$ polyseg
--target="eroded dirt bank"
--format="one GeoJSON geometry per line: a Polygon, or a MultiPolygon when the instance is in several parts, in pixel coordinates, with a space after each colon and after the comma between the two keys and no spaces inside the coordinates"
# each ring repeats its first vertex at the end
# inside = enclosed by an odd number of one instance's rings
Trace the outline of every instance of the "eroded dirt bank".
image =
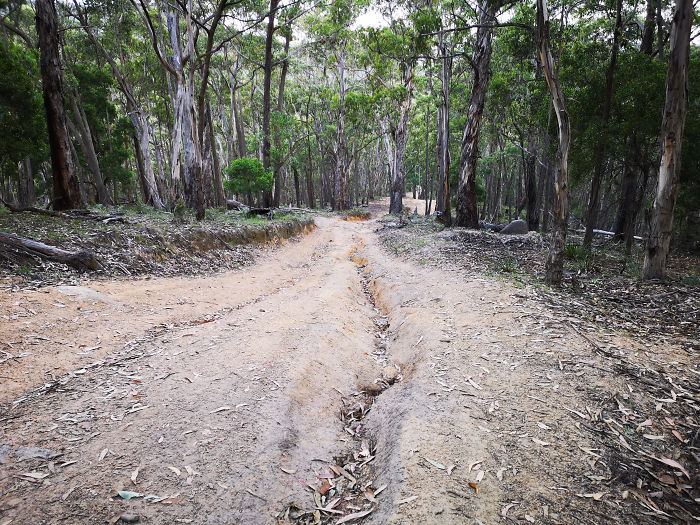
{"type": "MultiPolygon", "coordinates": [[[[610,365],[585,339],[517,290],[497,281],[426,267],[388,255],[377,242],[377,223],[319,219],[319,230],[278,250],[254,267],[213,277],[102,284],[73,296],[51,289],[72,314],[55,320],[53,338],[63,337],[80,360],[71,373],[56,376],[35,392],[7,393],[0,417],[0,523],[108,523],[125,513],[138,514],[142,523],[357,523],[541,523],[656,523],[667,514],[647,495],[654,488],[592,438],[591,429],[605,418],[629,448],[636,443],[616,426],[621,414],[650,435],[662,435],[668,458],[673,458],[673,436],[661,421],[635,420],[634,407],[650,401],[629,378],[611,373],[610,365]],[[83,348],[65,332],[76,314],[83,325],[99,327],[83,348]],[[119,351],[87,350],[110,337],[119,351]],[[120,490],[141,494],[127,501],[116,495],[120,490]]],[[[694,472],[674,474],[647,458],[657,472],[687,486],[694,472]]],[[[677,419],[680,438],[692,437],[677,419]]],[[[46,373],[39,365],[28,373],[46,373]]]]}

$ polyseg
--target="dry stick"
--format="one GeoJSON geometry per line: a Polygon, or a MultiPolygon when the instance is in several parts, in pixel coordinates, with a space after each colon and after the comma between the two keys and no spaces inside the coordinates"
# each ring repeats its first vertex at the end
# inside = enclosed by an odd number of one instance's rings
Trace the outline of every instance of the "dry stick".
{"type": "Polygon", "coordinates": [[[570,328],[585,340],[598,352],[607,357],[612,358],[618,358],[613,353],[606,350],[602,348],[588,337],[579,330],[573,326],[573,324],[568,321],[564,324],[570,327],[570,328]]]}

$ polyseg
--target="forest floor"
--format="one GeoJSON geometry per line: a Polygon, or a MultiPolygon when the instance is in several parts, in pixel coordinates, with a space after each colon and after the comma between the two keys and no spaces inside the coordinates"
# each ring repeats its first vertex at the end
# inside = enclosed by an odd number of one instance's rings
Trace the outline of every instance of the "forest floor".
{"type": "MultiPolygon", "coordinates": [[[[372,221],[346,221],[336,217],[316,217],[317,230],[255,256],[255,265],[214,275],[127,280],[100,280],[32,289],[15,285],[0,297],[2,339],[14,357],[0,365],[0,524],[147,522],[151,523],[403,523],[695,523],[700,515],[698,308],[697,286],[676,280],[672,293],[656,299],[689,323],[670,333],[641,306],[617,324],[610,320],[617,312],[604,304],[592,315],[580,291],[594,286],[580,277],[556,294],[540,285],[526,255],[518,253],[522,273],[494,271],[494,240],[457,230],[445,233],[419,218],[400,223],[382,217],[387,203],[374,203],[372,221]]],[[[537,238],[500,245],[534,254],[537,238]]],[[[629,297],[646,296],[635,287],[629,297]]]]}

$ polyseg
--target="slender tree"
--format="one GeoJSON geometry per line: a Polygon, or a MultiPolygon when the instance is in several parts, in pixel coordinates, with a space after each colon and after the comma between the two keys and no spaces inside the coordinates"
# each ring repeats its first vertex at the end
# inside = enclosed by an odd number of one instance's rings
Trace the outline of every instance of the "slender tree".
{"type": "Polygon", "coordinates": [[[569,155],[571,127],[569,114],[559,80],[556,66],[550,49],[550,27],[546,0],[537,0],[536,27],[536,39],[540,60],[542,64],[546,81],[558,123],[558,147],[556,157],[556,174],[554,184],[555,195],[553,228],[551,238],[549,251],[546,262],[545,277],[546,282],[551,285],[559,285],[562,279],[569,210],[568,159],[569,155]]]}

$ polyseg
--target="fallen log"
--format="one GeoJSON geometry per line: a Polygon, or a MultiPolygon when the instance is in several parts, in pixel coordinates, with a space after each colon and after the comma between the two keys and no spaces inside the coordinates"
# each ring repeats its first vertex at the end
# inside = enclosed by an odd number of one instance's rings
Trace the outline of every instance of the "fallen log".
{"type": "MultiPolygon", "coordinates": [[[[610,237],[614,236],[615,232],[608,231],[597,229],[593,229],[593,233],[596,234],[604,235],[610,237]]],[[[636,240],[643,241],[644,239],[643,237],[634,235],[634,239],[636,240]]],[[[575,230],[576,233],[585,233],[585,229],[581,229],[579,230],[575,230]]]]}
{"type": "Polygon", "coordinates": [[[97,270],[103,267],[92,252],[88,250],[76,252],[72,252],[29,239],[20,237],[16,235],[3,232],[0,232],[0,243],[11,247],[23,253],[36,256],[51,261],[67,264],[79,270],[97,270]]]}
{"type": "Polygon", "coordinates": [[[237,210],[241,211],[241,210],[245,211],[249,209],[249,207],[243,203],[234,199],[229,199],[226,201],[227,209],[230,210],[237,210]]]}

